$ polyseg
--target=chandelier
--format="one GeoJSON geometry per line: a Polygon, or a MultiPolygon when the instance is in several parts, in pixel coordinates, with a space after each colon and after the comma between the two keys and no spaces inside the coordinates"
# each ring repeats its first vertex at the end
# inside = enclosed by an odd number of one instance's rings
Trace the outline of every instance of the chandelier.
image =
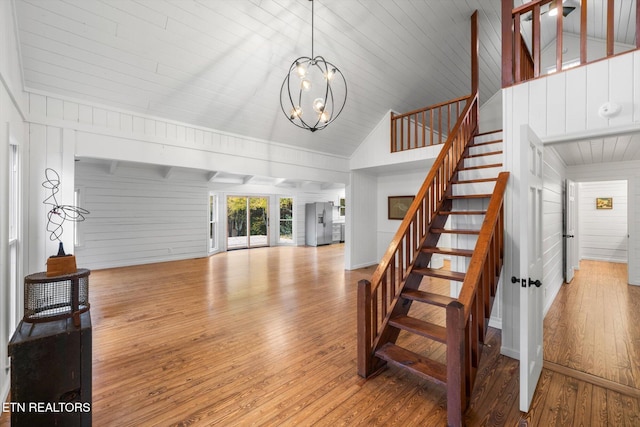
{"type": "Polygon", "coordinates": [[[313,34],[314,26],[314,9],[313,0],[309,0],[312,6],[311,51],[311,57],[303,56],[295,59],[291,65],[281,87],[280,104],[283,112],[290,122],[297,126],[314,132],[324,128],[336,119],[342,111],[346,102],[347,90],[346,80],[340,70],[321,56],[314,56],[313,34]]]}

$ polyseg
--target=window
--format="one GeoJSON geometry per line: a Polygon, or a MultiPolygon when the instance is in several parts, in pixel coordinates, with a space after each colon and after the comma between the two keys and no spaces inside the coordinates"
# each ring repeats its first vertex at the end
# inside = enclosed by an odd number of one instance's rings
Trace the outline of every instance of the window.
{"type": "Polygon", "coordinates": [[[19,270],[20,266],[19,248],[20,228],[20,176],[19,147],[15,141],[11,139],[9,147],[10,151],[9,156],[10,165],[9,170],[9,264],[9,320],[7,324],[8,332],[6,336],[10,336],[17,325],[21,311],[21,291],[22,283],[19,270]]]}
{"type": "Polygon", "coordinates": [[[289,197],[283,197],[279,199],[279,243],[284,244],[293,244],[293,199],[289,197]]]}
{"type": "Polygon", "coordinates": [[[218,234],[217,230],[218,224],[218,198],[216,194],[210,192],[209,196],[208,211],[208,248],[209,254],[218,250],[218,234]]]}

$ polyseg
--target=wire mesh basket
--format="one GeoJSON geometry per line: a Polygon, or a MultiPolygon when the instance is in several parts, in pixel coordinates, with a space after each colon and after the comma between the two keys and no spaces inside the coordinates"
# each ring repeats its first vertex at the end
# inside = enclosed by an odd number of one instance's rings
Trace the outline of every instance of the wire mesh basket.
{"type": "Polygon", "coordinates": [[[58,276],[47,276],[45,272],[37,273],[25,277],[24,298],[24,312],[23,321],[32,323],[52,321],[72,317],[79,322],[79,315],[90,309],[89,298],[89,278],[90,271],[86,269],[78,269],[77,272],[58,276]]]}

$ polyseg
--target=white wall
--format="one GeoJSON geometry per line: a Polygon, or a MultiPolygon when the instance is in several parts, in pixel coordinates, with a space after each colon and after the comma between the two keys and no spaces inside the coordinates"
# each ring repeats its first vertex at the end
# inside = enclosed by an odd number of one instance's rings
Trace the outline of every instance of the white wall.
{"type": "MultiPolygon", "coordinates": [[[[31,219],[29,225],[33,243],[29,253],[30,264],[37,270],[41,269],[47,258],[55,252],[45,234],[42,219],[45,213],[43,204],[44,194],[41,185],[46,167],[52,167],[60,174],[62,182],[60,195],[63,203],[72,204],[74,187],[83,186],[83,181],[75,182],[75,157],[125,162],[145,163],[160,166],[195,169],[204,172],[225,172],[255,176],[344,184],[348,182],[348,158],[294,148],[273,142],[254,139],[149,116],[137,115],[126,111],[33,92],[29,96],[29,115],[32,150],[30,155],[32,184],[30,193],[31,219]]],[[[63,238],[66,248],[72,247],[71,234],[66,232],[63,238]]],[[[193,253],[192,248],[183,254],[193,253]]],[[[165,255],[170,250],[164,246],[165,255]]]]}
{"type": "Polygon", "coordinates": [[[77,264],[84,268],[97,269],[207,256],[207,219],[208,199],[207,180],[203,175],[200,180],[188,174],[173,173],[168,179],[161,176],[158,169],[120,166],[111,174],[108,166],[79,161],[76,168],[76,181],[79,185],[81,206],[91,211],[84,222],[77,224],[82,245],[75,248],[77,264]]]}
{"type": "MultiPolygon", "coordinates": [[[[428,166],[423,170],[404,173],[388,174],[379,175],[377,178],[377,192],[376,196],[377,204],[376,210],[377,222],[376,230],[377,238],[376,246],[377,248],[377,259],[380,260],[386,251],[392,239],[398,230],[401,220],[388,220],[388,196],[394,196],[415,195],[423,183],[429,171],[428,166]]],[[[432,258],[432,267],[436,268],[442,266],[443,256],[436,254],[432,258]]],[[[450,235],[444,234],[440,240],[439,245],[445,247],[450,247],[450,235]]]]}
{"type": "Polygon", "coordinates": [[[628,250],[627,205],[627,181],[603,181],[601,182],[585,182],[579,183],[578,194],[578,213],[579,247],[580,259],[585,259],[624,263],[627,263],[628,250]],[[596,197],[613,197],[613,209],[596,209],[596,197]]]}
{"type": "Polygon", "coordinates": [[[612,180],[623,180],[627,181],[627,207],[628,229],[629,236],[627,249],[629,262],[628,267],[629,283],[635,285],[640,285],[640,263],[635,261],[640,259],[640,217],[638,209],[640,205],[640,161],[628,161],[624,162],[617,162],[575,166],[571,166],[567,168],[567,177],[577,182],[583,183],[588,182],[612,180]]]}
{"type": "MultiPolygon", "coordinates": [[[[640,131],[640,50],[606,60],[507,88],[503,90],[504,139],[505,143],[505,169],[512,172],[506,194],[507,212],[506,225],[505,276],[510,277],[518,274],[519,246],[517,219],[522,203],[517,190],[520,174],[520,146],[525,143],[522,139],[522,126],[526,125],[545,143],[555,143],[566,140],[586,139],[596,136],[634,131],[640,131]],[[610,101],[622,106],[622,112],[614,118],[603,118],[598,115],[599,107],[610,101]]],[[[502,353],[518,357],[519,352],[519,293],[517,288],[505,286],[502,343],[502,353]]],[[[630,244],[637,245],[632,234],[630,244]]]]}
{"type": "Polygon", "coordinates": [[[376,176],[363,171],[352,171],[349,185],[346,188],[346,214],[345,269],[352,270],[376,264],[380,261],[377,252],[377,212],[378,208],[377,195],[377,180],[376,176]]]}
{"type": "Polygon", "coordinates": [[[391,125],[390,118],[391,110],[383,116],[378,124],[358,147],[351,157],[349,166],[351,170],[364,170],[382,167],[387,168],[394,165],[408,165],[409,169],[414,168],[425,161],[432,160],[437,157],[442,147],[442,144],[392,153],[390,147],[390,133],[391,125]]]}
{"type": "Polygon", "coordinates": [[[563,189],[566,176],[566,165],[558,156],[555,150],[547,148],[544,154],[543,195],[543,274],[544,310],[545,316],[552,304],[564,281],[563,260],[563,189]]]}
{"type": "Polygon", "coordinates": [[[502,93],[500,89],[490,98],[484,102],[482,104],[479,110],[479,133],[486,133],[502,129],[503,124],[502,121],[503,117],[502,104],[502,93]]]}
{"type": "Polygon", "coordinates": [[[337,207],[340,197],[344,197],[344,189],[324,190],[320,188],[289,189],[265,185],[209,183],[206,172],[189,169],[177,169],[167,177],[163,176],[166,168],[135,164],[120,163],[113,170],[109,163],[83,160],[76,163],[76,180],[81,196],[80,205],[90,211],[85,221],[77,224],[81,245],[74,249],[78,264],[84,268],[97,269],[201,257],[208,255],[208,199],[210,191],[218,195],[219,214],[217,235],[219,250],[226,250],[226,195],[255,196],[268,196],[270,205],[270,245],[277,245],[278,221],[278,200],[280,196],[294,198],[294,241],[299,245],[304,245],[305,239],[304,221],[305,203],[320,201],[333,201],[337,207]]]}
{"type": "MultiPolygon", "coordinates": [[[[23,121],[26,102],[23,87],[16,34],[15,16],[11,1],[0,1],[0,401],[5,402],[10,386],[9,363],[7,345],[13,333],[14,325],[22,316],[22,306],[15,308],[10,300],[9,287],[10,277],[8,241],[9,231],[9,156],[11,139],[18,144],[21,172],[21,187],[26,189],[29,165],[26,158],[29,151],[29,146],[23,121]],[[11,318],[12,311],[16,314],[11,318]]],[[[25,267],[21,261],[24,257],[26,233],[23,227],[18,230],[18,244],[19,260],[17,268],[18,281],[24,276],[25,267]]],[[[21,212],[25,214],[25,201],[21,200],[21,212]]],[[[25,218],[19,218],[23,224],[25,218]]]]}

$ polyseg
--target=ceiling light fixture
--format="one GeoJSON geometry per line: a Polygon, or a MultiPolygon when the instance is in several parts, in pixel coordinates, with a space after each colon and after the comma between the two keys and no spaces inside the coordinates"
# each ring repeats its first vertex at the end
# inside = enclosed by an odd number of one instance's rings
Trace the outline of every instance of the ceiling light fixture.
{"type": "MultiPolygon", "coordinates": [[[[580,7],[580,3],[576,0],[563,0],[563,16],[566,17],[572,12],[576,9],[580,7]]],[[[549,17],[557,16],[557,11],[556,6],[554,1],[549,4],[549,9],[542,12],[541,11],[541,15],[546,15],[547,13],[549,17]]],[[[531,21],[533,16],[533,12],[529,12],[523,16],[522,21],[531,21]]]]}
{"type": "MultiPolygon", "coordinates": [[[[580,3],[575,0],[564,0],[562,1],[563,5],[563,16],[566,17],[577,8],[580,7],[580,3]]],[[[551,4],[550,7],[549,12],[549,16],[556,16],[558,12],[556,8],[555,4],[551,4]]]]}
{"type": "Polygon", "coordinates": [[[346,102],[347,92],[346,81],[342,73],[337,67],[320,56],[314,56],[314,5],[313,0],[309,0],[311,4],[312,15],[311,42],[311,57],[302,56],[293,61],[281,87],[280,104],[283,112],[289,121],[295,125],[313,132],[324,128],[336,119],[342,111],[346,102]]]}

